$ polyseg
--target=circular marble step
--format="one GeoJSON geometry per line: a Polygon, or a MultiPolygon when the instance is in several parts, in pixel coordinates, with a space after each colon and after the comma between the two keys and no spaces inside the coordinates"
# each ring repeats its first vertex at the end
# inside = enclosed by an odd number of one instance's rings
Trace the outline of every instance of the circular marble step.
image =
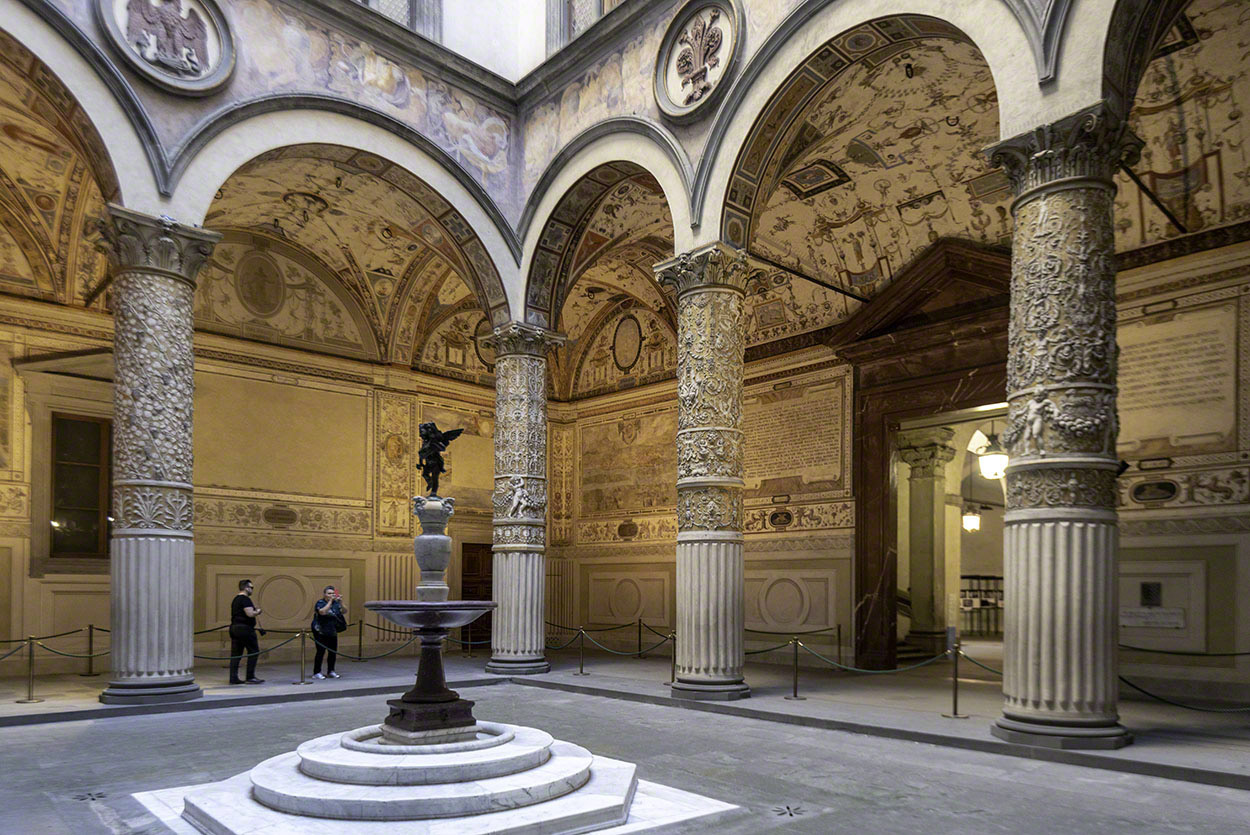
{"type": "Polygon", "coordinates": [[[408,820],[473,815],[518,808],[544,802],[574,792],[589,780],[593,756],[580,746],[558,741],[549,746],[550,758],[541,765],[519,773],[467,782],[414,785],[365,785],[319,780],[300,771],[300,756],[294,752],[277,756],[258,764],[250,773],[253,799],[272,809],[298,815],[346,820],[408,820]]]}
{"type": "Polygon", "coordinates": [[[352,750],[383,754],[400,754],[417,753],[426,754],[460,752],[494,747],[508,743],[514,738],[514,727],[500,723],[478,722],[475,726],[478,731],[477,739],[448,743],[441,743],[417,745],[396,745],[382,742],[381,725],[368,726],[344,733],[340,736],[342,747],[352,750]]]}
{"type": "Polygon", "coordinates": [[[336,734],[316,738],[300,745],[296,752],[300,758],[300,770],[308,776],[333,782],[366,785],[424,785],[473,781],[514,774],[541,766],[549,759],[553,738],[543,730],[517,727],[509,730],[507,742],[487,748],[427,752],[420,749],[456,749],[457,743],[426,746],[375,745],[371,751],[345,748],[342,743],[344,735],[336,734]]]}

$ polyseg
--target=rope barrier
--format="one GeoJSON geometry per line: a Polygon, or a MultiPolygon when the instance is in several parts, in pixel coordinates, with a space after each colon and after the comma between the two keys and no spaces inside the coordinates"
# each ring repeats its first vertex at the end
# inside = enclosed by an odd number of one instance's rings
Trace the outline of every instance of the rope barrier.
{"type": "Polygon", "coordinates": [[[602,632],[609,631],[613,631],[631,627],[637,624],[633,622],[609,627],[592,628],[588,629],[584,627],[570,627],[544,621],[546,625],[551,627],[568,631],[602,632]]]}
{"type": "Polygon", "coordinates": [[[782,635],[799,636],[817,634],[834,631],[838,626],[833,626],[815,630],[797,632],[789,631],[770,631],[750,629],[744,629],[744,632],[768,635],[782,635]]]}
{"type": "Polygon", "coordinates": [[[1184,704],[1153,693],[1130,681],[1122,676],[1118,676],[1119,680],[1142,693],[1161,702],[1182,708],[1201,712],[1224,713],[1250,712],[1250,706],[1244,707],[1226,708],[1206,707],[1184,704]]]}
{"type": "Polygon", "coordinates": [[[219,657],[213,656],[193,655],[194,658],[203,660],[224,661],[247,658],[255,656],[258,657],[273,651],[295,640],[299,637],[299,632],[297,634],[280,643],[253,653],[251,652],[236,656],[219,657]]]}
{"type": "Polygon", "coordinates": [[[355,656],[326,646],[317,640],[315,633],[310,631],[309,634],[313,643],[317,646],[329,652],[332,652],[339,656],[347,658],[351,660],[362,661],[373,660],[386,657],[395,653],[405,648],[413,643],[419,636],[414,635],[406,642],[384,653],[371,656],[355,656]]]}
{"type": "Polygon", "coordinates": [[[25,647],[26,641],[22,641],[21,644],[3,655],[0,655],[0,661],[1,661],[21,651],[25,647]]]}
{"type": "Polygon", "coordinates": [[[646,629],[656,635],[658,635],[666,639],[670,636],[667,633],[663,633],[654,629],[644,622],[641,622],[642,627],[646,629]]]}
{"type": "Polygon", "coordinates": [[[904,672],[924,667],[948,656],[949,652],[945,651],[931,658],[916,664],[891,670],[869,670],[841,664],[826,657],[800,642],[800,646],[808,652],[830,665],[844,670],[866,674],[887,674],[904,672]]]}
{"type": "MultiPolygon", "coordinates": [[[[223,624],[221,625],[193,632],[192,635],[201,635],[229,628],[229,624],[223,624]]],[[[95,627],[96,631],[108,631],[99,627],[95,627]]]]}
{"type": "MultiPolygon", "coordinates": [[[[587,634],[586,638],[599,648],[615,655],[628,656],[635,656],[639,654],[637,651],[625,652],[617,651],[609,648],[601,644],[592,637],[587,634]]],[[[644,653],[654,650],[669,640],[667,635],[663,639],[641,651],[644,653]]]]}
{"type": "Polygon", "coordinates": [[[44,649],[57,655],[66,657],[77,658],[91,658],[98,657],[109,654],[112,650],[106,650],[98,653],[90,654],[79,654],[63,652],[50,647],[37,640],[34,643],[44,649]]]}
{"type": "MultiPolygon", "coordinates": [[[[35,641],[46,640],[62,637],[86,631],[85,627],[45,636],[32,636],[35,641]]],[[[0,643],[25,643],[32,638],[19,639],[0,641],[0,643]]]]}
{"type": "Polygon", "coordinates": [[[770,648],[750,651],[746,651],[744,655],[752,655],[775,651],[791,645],[794,641],[790,641],[770,648]]]}
{"type": "Polygon", "coordinates": [[[975,665],[991,673],[1002,676],[1003,672],[995,669],[984,664],[969,656],[960,649],[959,653],[964,659],[969,661],[975,665]]]}
{"type": "Polygon", "coordinates": [[[1119,649],[1150,653],[1161,654],[1167,654],[1194,657],[1231,657],[1250,656],[1250,651],[1242,652],[1217,652],[1213,653],[1169,650],[1138,647],[1120,644],[1119,649]]]}
{"type": "Polygon", "coordinates": [[[488,639],[478,641],[462,641],[449,637],[446,640],[461,646],[477,646],[489,644],[492,640],[488,639]]]}
{"type": "Polygon", "coordinates": [[[576,641],[582,633],[580,630],[579,632],[574,634],[567,642],[561,645],[557,646],[545,645],[545,649],[552,651],[560,650],[566,648],[576,641]]]}

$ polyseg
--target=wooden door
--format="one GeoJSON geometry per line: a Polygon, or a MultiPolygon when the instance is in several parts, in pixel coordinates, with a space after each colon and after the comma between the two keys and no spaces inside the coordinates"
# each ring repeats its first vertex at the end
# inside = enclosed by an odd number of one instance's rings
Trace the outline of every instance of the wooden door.
{"type": "MultiPolygon", "coordinates": [[[[492,565],[493,561],[492,546],[487,543],[463,543],[461,547],[462,561],[462,573],[461,577],[462,599],[487,601],[492,600],[492,565]]],[[[476,643],[490,639],[491,633],[492,614],[487,612],[462,631],[463,640],[470,640],[476,643]]]]}

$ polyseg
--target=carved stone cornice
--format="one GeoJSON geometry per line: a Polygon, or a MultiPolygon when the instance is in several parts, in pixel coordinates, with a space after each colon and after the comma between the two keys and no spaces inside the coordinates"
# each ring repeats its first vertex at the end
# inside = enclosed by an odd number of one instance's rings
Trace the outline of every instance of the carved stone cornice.
{"type": "Polygon", "coordinates": [[[107,204],[108,219],[99,224],[104,250],[117,270],[121,272],[139,271],[169,277],[194,285],[197,272],[211,254],[221,235],[198,227],[183,225],[166,216],[154,217],[113,204],[107,204]]]}
{"type": "Polygon", "coordinates": [[[565,335],[538,326],[516,322],[509,322],[495,328],[493,332],[483,340],[484,344],[495,348],[497,357],[513,355],[524,355],[545,357],[550,349],[563,345],[566,340],[565,335]]]}
{"type": "Polygon", "coordinates": [[[719,242],[680,255],[654,266],[657,280],[663,288],[679,298],[690,291],[717,288],[734,290],[744,295],[750,270],[744,251],[732,249],[719,242]]]}
{"type": "Polygon", "coordinates": [[[1113,178],[1121,163],[1134,164],[1139,157],[1143,142],[1128,130],[1127,123],[1116,115],[1104,101],[1076,113],[999,143],[987,149],[992,165],[1003,168],[1012,184],[1017,204],[1040,189],[1060,185],[1067,187],[1099,187],[1114,190],[1113,178]]]}

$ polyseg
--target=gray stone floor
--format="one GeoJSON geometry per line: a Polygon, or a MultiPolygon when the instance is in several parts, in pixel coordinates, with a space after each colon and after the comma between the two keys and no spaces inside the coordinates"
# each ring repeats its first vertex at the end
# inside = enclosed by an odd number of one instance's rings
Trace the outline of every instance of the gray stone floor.
{"type": "MultiPolygon", "coordinates": [[[[482,718],[538,726],[604,755],[636,762],[640,777],[744,806],[741,816],[715,828],[725,835],[852,832],[893,833],[1244,833],[1250,829],[1250,792],[845,733],[508,684],[463,689],[482,718]]],[[[384,710],[380,695],[320,701],[235,707],[164,715],[124,717],[3,729],[0,804],[7,831],[34,835],[70,833],[161,833],[167,831],[128,796],[133,792],[222,779],[316,735],[378,721],[384,710]]],[[[310,823],[310,832],[331,830],[310,823]]]]}

